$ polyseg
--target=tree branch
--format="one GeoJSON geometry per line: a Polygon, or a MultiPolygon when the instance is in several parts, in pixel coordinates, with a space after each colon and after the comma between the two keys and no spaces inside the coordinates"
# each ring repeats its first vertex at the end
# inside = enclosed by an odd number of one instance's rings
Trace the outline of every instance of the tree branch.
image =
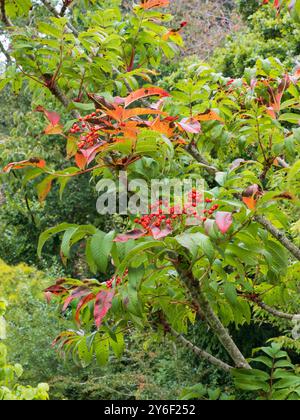
{"type": "Polygon", "coordinates": [[[5,0],[0,0],[0,1],[1,19],[4,24],[8,27],[12,27],[13,26],[12,23],[6,14],[5,4],[5,0]]]}
{"type": "MultiPolygon", "coordinates": [[[[182,281],[183,281],[190,292],[194,301],[197,302],[205,316],[206,321],[234,362],[237,368],[241,368],[252,369],[230,335],[228,330],[225,328],[220,320],[213,310],[203,291],[202,290],[200,282],[195,278],[191,269],[189,267],[187,270],[183,269],[181,263],[173,261],[173,263],[182,281]]],[[[203,277],[207,277],[207,272],[206,272],[203,277]]]]}
{"type": "Polygon", "coordinates": [[[73,0],[64,0],[63,3],[61,10],[59,14],[62,18],[64,16],[68,8],[71,4],[73,0]]]}
{"type": "MultiPolygon", "coordinates": [[[[51,1],[45,0],[41,0],[41,1],[48,10],[57,18],[63,17],[61,15],[50,2],[51,1]]],[[[69,22],[67,22],[67,26],[72,33],[77,37],[78,37],[79,33],[75,27],[69,22]]]]}
{"type": "Polygon", "coordinates": [[[213,166],[211,166],[207,160],[200,154],[196,145],[192,140],[185,148],[185,150],[204,168],[209,174],[214,175],[218,172],[218,169],[213,166]]]}
{"type": "Polygon", "coordinates": [[[295,317],[299,317],[300,319],[300,314],[289,314],[276,310],[276,309],[269,306],[263,302],[258,299],[253,301],[255,302],[254,303],[258,305],[261,308],[272,315],[278,318],[284,319],[292,321],[295,317]]]}
{"type": "Polygon", "coordinates": [[[170,333],[173,336],[183,345],[188,348],[195,354],[201,358],[204,359],[218,368],[226,372],[230,372],[233,367],[225,363],[221,360],[213,356],[192,343],[183,336],[173,329],[165,320],[161,320],[162,323],[166,331],[170,333]]]}
{"type": "Polygon", "coordinates": [[[265,229],[283,245],[294,257],[300,261],[300,249],[291,241],[288,238],[284,233],[275,227],[272,223],[262,216],[259,215],[255,217],[255,219],[258,223],[265,227],[265,229]]]}
{"type": "MultiPolygon", "coordinates": [[[[67,96],[60,90],[55,80],[53,84],[52,79],[51,80],[45,76],[44,75],[45,85],[50,91],[61,103],[66,109],[70,106],[71,102],[67,96]]],[[[74,110],[71,112],[72,116],[76,119],[80,119],[80,114],[78,111],[74,110]]]]}

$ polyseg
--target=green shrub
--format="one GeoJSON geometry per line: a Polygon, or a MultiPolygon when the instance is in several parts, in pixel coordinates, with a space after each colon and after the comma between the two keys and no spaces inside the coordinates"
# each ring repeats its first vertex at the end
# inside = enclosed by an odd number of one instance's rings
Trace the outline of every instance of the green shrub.
{"type": "Polygon", "coordinates": [[[46,383],[41,383],[35,388],[28,386],[23,386],[17,383],[23,374],[23,367],[19,364],[12,365],[8,363],[8,353],[6,345],[1,341],[6,339],[6,322],[4,316],[6,309],[6,304],[4,300],[0,299],[0,400],[48,400],[48,395],[49,387],[46,383]]]}
{"type": "Polygon", "coordinates": [[[264,7],[258,9],[255,13],[249,16],[248,22],[248,26],[245,30],[233,32],[230,36],[227,37],[222,47],[216,49],[213,55],[212,60],[214,67],[224,73],[224,75],[232,77],[240,77],[244,72],[245,68],[254,66],[257,60],[261,58],[275,57],[281,61],[290,69],[294,66],[299,58],[300,52],[300,25],[293,21],[288,11],[283,11],[280,16],[276,16],[276,10],[268,7],[264,7]]]}

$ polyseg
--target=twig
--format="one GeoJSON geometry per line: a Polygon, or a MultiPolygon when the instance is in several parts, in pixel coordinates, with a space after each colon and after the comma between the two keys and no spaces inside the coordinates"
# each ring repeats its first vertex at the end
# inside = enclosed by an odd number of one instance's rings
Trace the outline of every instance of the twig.
{"type": "MultiPolygon", "coordinates": [[[[46,85],[50,91],[61,103],[65,108],[68,108],[70,106],[71,102],[68,98],[59,88],[56,82],[52,83],[54,82],[52,80],[47,83],[47,79],[46,81],[46,85]]],[[[80,114],[78,111],[74,110],[71,112],[72,116],[76,119],[78,119],[80,118],[80,114]]]]}
{"type": "Polygon", "coordinates": [[[260,224],[265,227],[267,231],[283,245],[294,257],[300,261],[300,249],[290,240],[288,238],[283,232],[278,229],[268,220],[262,216],[258,215],[256,217],[255,215],[255,220],[260,224]]]}
{"type": "MultiPolygon", "coordinates": [[[[41,1],[44,5],[56,18],[60,18],[61,16],[60,14],[51,3],[47,0],[41,0],[41,1]]],[[[69,22],[66,23],[68,24],[66,24],[70,31],[77,37],[78,37],[79,33],[77,29],[69,22]]]]}
{"type": "Polygon", "coordinates": [[[300,319],[300,314],[290,314],[279,311],[274,308],[271,307],[266,304],[258,299],[252,301],[259,306],[261,308],[272,315],[278,318],[289,320],[291,321],[297,317],[300,319]]]}

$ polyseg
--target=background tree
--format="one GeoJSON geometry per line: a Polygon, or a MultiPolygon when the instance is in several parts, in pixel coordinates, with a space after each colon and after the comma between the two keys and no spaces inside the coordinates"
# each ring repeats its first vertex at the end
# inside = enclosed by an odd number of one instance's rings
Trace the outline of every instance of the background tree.
{"type": "MultiPolygon", "coordinates": [[[[62,279],[46,290],[48,294],[58,295],[64,306],[81,330],[61,333],[56,342],[66,359],[72,352],[75,362],[87,366],[96,358],[101,366],[109,360],[109,349],[119,358],[124,350],[126,333],[145,327],[156,337],[171,336],[200,357],[233,377],[237,387],[247,391],[263,390],[263,399],[285,399],[298,397],[299,375],[281,346],[297,347],[292,338],[292,321],[299,308],[297,298],[300,250],[298,246],[299,172],[299,71],[288,73],[276,59],[257,60],[255,68],[246,71],[241,79],[226,78],[206,66],[192,65],[181,78],[175,76],[168,92],[151,84],[151,77],[163,54],[170,58],[182,43],[181,34],[187,22],[165,28],[163,21],[171,21],[171,17],[157,10],[157,6],[166,6],[168,1],[155,2],[149,1],[141,3],[125,16],[113,5],[96,6],[87,18],[76,12],[77,7],[87,7],[87,3],[77,3],[63,11],[46,1],[42,3],[53,16],[50,23],[32,21],[31,33],[15,33],[11,21],[14,16],[9,8],[2,11],[2,20],[12,39],[11,63],[1,85],[27,83],[33,94],[33,105],[48,120],[45,134],[66,142],[67,155],[73,166],[46,162],[42,156],[33,156],[5,165],[4,172],[13,173],[25,168],[25,179],[36,185],[39,198],[43,202],[55,183],[62,193],[67,183],[89,173],[95,183],[114,178],[121,169],[127,169],[130,179],[140,175],[149,182],[154,177],[201,175],[205,181],[205,212],[198,227],[188,228],[185,222],[186,215],[174,218],[174,209],[169,208],[164,219],[160,213],[127,219],[116,231],[106,232],[93,223],[82,225],[64,223],[48,230],[40,237],[39,254],[48,238],[64,232],[60,253],[64,262],[71,259],[74,245],[84,247],[87,263],[94,278],[87,280],[62,279]],[[270,372],[251,368],[249,361],[228,329],[248,324],[263,314],[290,322],[290,333],[274,339],[271,347],[261,349],[271,359],[255,359],[252,363],[264,361],[270,372]],[[192,325],[206,325],[222,345],[225,354],[220,355],[201,348],[185,336],[192,325]],[[55,98],[59,113],[65,108],[71,119],[49,110],[55,98]],[[151,100],[160,97],[159,107],[151,100]],[[274,383],[274,368],[279,381],[274,383]]],[[[199,199],[199,192],[193,191],[190,207],[199,199]]]]}

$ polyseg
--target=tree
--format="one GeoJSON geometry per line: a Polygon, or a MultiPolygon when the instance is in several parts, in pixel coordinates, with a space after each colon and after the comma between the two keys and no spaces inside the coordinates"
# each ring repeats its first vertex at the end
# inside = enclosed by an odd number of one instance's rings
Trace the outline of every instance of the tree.
{"type": "MultiPolygon", "coordinates": [[[[75,361],[85,366],[91,363],[95,356],[100,364],[108,363],[110,348],[117,357],[122,356],[126,335],[134,328],[146,328],[161,336],[168,335],[220,369],[238,378],[237,385],[251,391],[263,389],[265,398],[274,398],[272,378],[260,371],[251,369],[250,363],[234,341],[228,328],[233,323],[237,327],[249,323],[258,309],[290,322],[291,333],[284,339],[292,339],[293,320],[297,320],[300,249],[296,241],[299,236],[299,69],[289,75],[276,59],[261,60],[240,79],[225,78],[208,67],[195,65],[187,71],[187,77],[177,83],[172,92],[153,86],[150,79],[155,70],[143,66],[158,65],[163,53],[170,57],[180,44],[186,21],[177,27],[165,28],[162,23],[172,19],[158,8],[169,5],[167,0],[140,2],[129,14],[122,16],[121,9],[93,6],[91,15],[79,13],[87,3],[70,4],[62,11],[47,1],[42,2],[53,16],[49,23],[32,21],[34,37],[11,30],[13,58],[1,85],[28,79],[35,94],[53,95],[71,114],[72,119],[63,125],[59,114],[47,108],[46,101],[36,108],[47,119],[46,135],[59,135],[66,141],[67,155],[73,166],[55,170],[40,156],[8,164],[3,170],[4,174],[25,169],[27,179],[35,179],[40,200],[45,200],[54,183],[58,183],[62,192],[68,182],[88,172],[98,183],[98,191],[126,170],[129,182],[141,176],[149,185],[152,179],[176,178],[182,180],[189,175],[203,177],[204,191],[191,190],[183,212],[178,213],[175,206],[158,199],[155,208],[127,218],[124,232],[104,232],[91,225],[60,224],[41,234],[38,251],[40,255],[47,239],[63,233],[61,252],[63,261],[71,259],[73,246],[84,243],[87,262],[95,279],[61,279],[46,291],[48,297],[57,296],[63,305],[63,311],[73,315],[77,330],[62,333],[55,341],[64,357],[72,355],[75,361]],[[189,326],[203,322],[218,339],[228,354],[226,361],[196,346],[185,337],[189,326]],[[198,223],[191,227],[187,219],[192,218],[198,223]],[[199,201],[204,202],[204,208],[198,211],[199,201]],[[100,275],[106,275],[107,281],[99,281],[100,275]]],[[[292,366],[292,372],[284,372],[299,386],[299,377],[292,366]]],[[[283,398],[294,396],[287,382],[283,398]]],[[[10,16],[2,14],[4,25],[10,26],[10,16]]],[[[282,358],[275,345],[272,356],[282,358]]]]}

